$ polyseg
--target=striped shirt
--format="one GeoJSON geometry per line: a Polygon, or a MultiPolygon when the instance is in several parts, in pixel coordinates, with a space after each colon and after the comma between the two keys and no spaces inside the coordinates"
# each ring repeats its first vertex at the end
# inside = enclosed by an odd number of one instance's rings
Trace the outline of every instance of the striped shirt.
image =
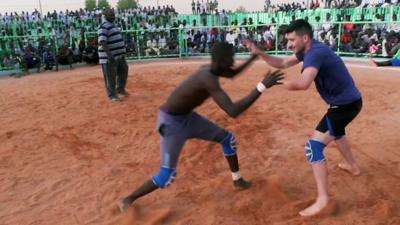
{"type": "Polygon", "coordinates": [[[112,23],[107,21],[108,20],[103,20],[103,22],[98,29],[98,36],[99,48],[98,46],[99,62],[100,64],[104,64],[108,63],[108,58],[107,54],[104,50],[102,45],[99,43],[102,41],[106,41],[106,43],[113,56],[116,57],[120,56],[126,53],[125,43],[123,39],[119,28],[117,27],[112,23]]]}

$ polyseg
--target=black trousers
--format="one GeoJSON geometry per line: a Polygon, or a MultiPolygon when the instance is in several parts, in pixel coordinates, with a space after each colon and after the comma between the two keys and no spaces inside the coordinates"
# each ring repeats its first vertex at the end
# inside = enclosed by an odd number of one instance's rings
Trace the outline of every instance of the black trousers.
{"type": "Polygon", "coordinates": [[[127,84],[128,72],[128,65],[124,57],[120,57],[115,60],[116,61],[105,63],[107,64],[102,64],[102,68],[108,97],[114,97],[119,92],[121,92],[125,90],[126,82],[127,84]]]}

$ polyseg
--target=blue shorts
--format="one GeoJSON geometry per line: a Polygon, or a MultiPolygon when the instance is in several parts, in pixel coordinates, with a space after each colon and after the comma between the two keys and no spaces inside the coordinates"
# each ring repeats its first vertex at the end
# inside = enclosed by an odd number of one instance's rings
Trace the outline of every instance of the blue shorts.
{"type": "Polygon", "coordinates": [[[192,138],[216,142],[222,142],[224,138],[228,135],[228,131],[220,127],[206,118],[194,112],[182,115],[174,115],[161,109],[159,113],[158,122],[158,130],[161,136],[160,146],[161,148],[161,166],[173,169],[176,168],[179,156],[184,145],[187,140],[192,138]]]}
{"type": "Polygon", "coordinates": [[[400,68],[400,59],[392,59],[392,66],[399,66],[400,68]]]}

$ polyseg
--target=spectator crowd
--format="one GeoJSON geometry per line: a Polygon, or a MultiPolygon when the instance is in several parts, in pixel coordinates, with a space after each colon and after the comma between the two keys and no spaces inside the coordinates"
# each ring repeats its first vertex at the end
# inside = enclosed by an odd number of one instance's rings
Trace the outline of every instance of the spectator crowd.
{"type": "Polygon", "coordinates": [[[398,0],[314,0],[308,1],[308,6],[306,1],[289,3],[273,4],[271,0],[265,0],[265,6],[264,10],[268,12],[287,12],[299,10],[303,11],[307,9],[316,9],[320,8],[323,9],[327,8],[334,9],[344,9],[356,7],[365,8],[371,8],[386,7],[391,5],[396,6],[400,5],[398,0]]]}

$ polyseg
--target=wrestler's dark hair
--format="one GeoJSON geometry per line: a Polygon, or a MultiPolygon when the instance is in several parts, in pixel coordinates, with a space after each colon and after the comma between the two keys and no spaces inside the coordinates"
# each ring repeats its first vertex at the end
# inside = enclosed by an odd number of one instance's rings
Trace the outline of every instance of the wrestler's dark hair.
{"type": "Polygon", "coordinates": [[[302,35],[300,36],[306,35],[310,37],[312,40],[313,36],[313,31],[311,26],[306,20],[302,19],[298,19],[291,22],[287,28],[286,27],[285,34],[290,33],[294,31],[297,35],[302,35]]]}
{"type": "Polygon", "coordinates": [[[211,54],[212,62],[217,64],[222,61],[227,57],[232,57],[234,54],[233,46],[232,45],[225,42],[216,42],[212,48],[211,54]]]}

